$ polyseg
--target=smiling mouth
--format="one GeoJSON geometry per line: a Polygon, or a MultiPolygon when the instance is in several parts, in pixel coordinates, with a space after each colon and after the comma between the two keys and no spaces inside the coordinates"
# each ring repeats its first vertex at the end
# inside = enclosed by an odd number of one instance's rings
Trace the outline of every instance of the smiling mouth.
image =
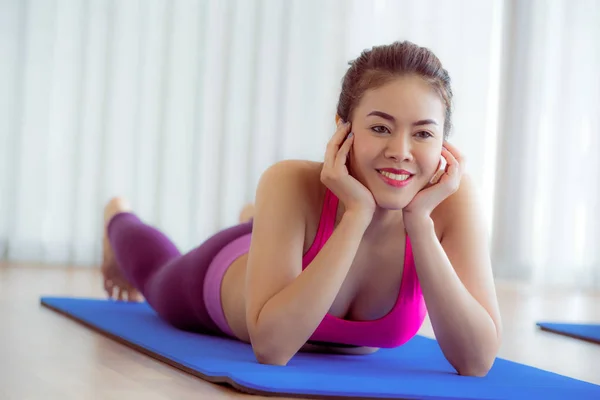
{"type": "Polygon", "coordinates": [[[377,170],[378,173],[386,177],[395,181],[405,181],[409,179],[414,175],[410,174],[400,174],[392,173],[387,171],[377,170]]]}
{"type": "Polygon", "coordinates": [[[378,174],[384,182],[389,186],[396,188],[401,188],[409,184],[412,180],[413,174],[407,173],[405,171],[401,171],[405,173],[394,173],[387,171],[377,170],[378,174]]]}
{"type": "Polygon", "coordinates": [[[392,180],[399,181],[404,181],[408,179],[412,176],[415,175],[408,172],[402,171],[402,173],[394,173],[389,171],[385,171],[378,169],[379,170],[375,170],[387,178],[394,179],[392,180]]]}

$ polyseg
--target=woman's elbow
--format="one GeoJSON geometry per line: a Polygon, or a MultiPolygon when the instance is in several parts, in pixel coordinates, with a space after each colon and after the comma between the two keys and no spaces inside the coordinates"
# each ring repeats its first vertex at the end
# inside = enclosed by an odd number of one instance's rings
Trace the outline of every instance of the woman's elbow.
{"type": "Polygon", "coordinates": [[[290,359],[289,357],[282,357],[278,355],[266,355],[259,353],[255,353],[256,359],[258,363],[267,365],[278,366],[286,366],[290,359]]]}
{"type": "Polygon", "coordinates": [[[285,366],[293,356],[293,354],[289,354],[289,351],[276,342],[272,336],[273,335],[264,335],[255,331],[250,333],[250,342],[253,352],[258,363],[262,364],[278,366],[285,366]]]}
{"type": "Polygon", "coordinates": [[[485,377],[493,367],[502,342],[501,333],[497,330],[497,335],[487,346],[479,348],[477,351],[471,353],[460,360],[456,360],[456,365],[453,365],[459,375],[463,376],[480,377],[485,377]]]}
{"type": "Polygon", "coordinates": [[[286,366],[292,357],[284,352],[278,349],[271,345],[261,345],[258,343],[252,343],[253,352],[258,363],[267,365],[280,366],[286,366]]]}
{"type": "Polygon", "coordinates": [[[487,376],[488,373],[491,368],[479,367],[464,367],[460,369],[457,369],[458,374],[462,376],[477,377],[483,377],[487,376]]]}
{"type": "Polygon", "coordinates": [[[487,356],[489,357],[483,357],[477,360],[472,360],[465,362],[459,366],[455,366],[457,373],[462,376],[479,377],[483,377],[487,376],[493,365],[495,361],[495,357],[487,356]]]}

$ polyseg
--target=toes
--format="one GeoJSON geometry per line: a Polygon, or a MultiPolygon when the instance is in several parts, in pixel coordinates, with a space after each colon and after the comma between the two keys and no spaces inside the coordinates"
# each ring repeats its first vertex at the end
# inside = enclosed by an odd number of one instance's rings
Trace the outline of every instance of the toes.
{"type": "Polygon", "coordinates": [[[126,301],[131,302],[135,302],[135,295],[134,291],[130,290],[127,290],[126,293],[126,301]]]}
{"type": "Polygon", "coordinates": [[[129,300],[134,302],[138,302],[142,301],[142,297],[138,290],[132,289],[134,290],[132,290],[128,292],[129,300]]]}
{"type": "Polygon", "coordinates": [[[119,287],[118,289],[117,287],[117,294],[118,292],[117,299],[119,301],[123,301],[124,297],[124,293],[126,292],[124,289],[119,287]]]}
{"type": "Polygon", "coordinates": [[[109,299],[113,299],[119,301],[140,301],[141,297],[140,293],[134,288],[132,288],[127,285],[120,285],[116,282],[110,279],[104,279],[104,289],[109,299]]]}
{"type": "Polygon", "coordinates": [[[104,288],[106,292],[109,299],[111,299],[113,298],[114,290],[114,286],[113,282],[109,279],[106,279],[104,282],[104,288]]]}

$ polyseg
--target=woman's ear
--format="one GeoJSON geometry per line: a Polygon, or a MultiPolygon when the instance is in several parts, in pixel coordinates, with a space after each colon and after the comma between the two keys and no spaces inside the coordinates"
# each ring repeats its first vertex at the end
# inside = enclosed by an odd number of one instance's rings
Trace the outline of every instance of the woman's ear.
{"type": "Polygon", "coordinates": [[[335,122],[336,126],[337,126],[339,122],[341,119],[341,118],[336,112],[335,118],[335,122]]]}

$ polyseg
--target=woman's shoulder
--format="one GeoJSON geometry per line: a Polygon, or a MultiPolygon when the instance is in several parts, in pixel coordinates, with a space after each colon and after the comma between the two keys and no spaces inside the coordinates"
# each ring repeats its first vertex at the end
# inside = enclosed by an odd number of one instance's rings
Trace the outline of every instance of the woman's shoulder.
{"type": "Polygon", "coordinates": [[[288,177],[305,178],[314,177],[315,174],[320,175],[323,163],[308,160],[292,159],[286,159],[278,161],[271,165],[265,170],[264,174],[282,174],[288,177]]]}
{"type": "Polygon", "coordinates": [[[470,174],[464,173],[459,186],[457,190],[436,207],[432,214],[432,218],[437,228],[436,229],[440,237],[453,223],[457,223],[456,218],[462,218],[467,214],[479,211],[481,207],[479,192],[478,188],[470,174]]]}
{"type": "Polygon", "coordinates": [[[290,193],[295,200],[308,206],[311,210],[315,204],[319,204],[325,192],[325,187],[322,183],[320,177],[323,163],[307,160],[303,160],[290,159],[276,162],[266,169],[262,175],[259,190],[268,192],[284,190],[290,193]]]}
{"type": "MultiPolygon", "coordinates": [[[[304,160],[284,160],[271,165],[262,175],[256,197],[258,207],[269,209],[266,215],[285,215],[285,221],[281,221],[287,224],[302,221],[304,232],[304,252],[309,248],[316,234],[318,228],[322,206],[326,191],[326,187],[321,181],[321,172],[323,163],[304,160]]],[[[259,218],[259,212],[256,217],[259,218]]]]}
{"type": "Polygon", "coordinates": [[[275,163],[268,167],[262,174],[259,184],[263,183],[267,186],[275,185],[279,186],[283,184],[287,189],[300,189],[303,191],[307,189],[316,188],[322,185],[320,179],[320,175],[322,167],[322,163],[306,160],[300,160],[290,159],[288,160],[282,160],[275,163]]]}

